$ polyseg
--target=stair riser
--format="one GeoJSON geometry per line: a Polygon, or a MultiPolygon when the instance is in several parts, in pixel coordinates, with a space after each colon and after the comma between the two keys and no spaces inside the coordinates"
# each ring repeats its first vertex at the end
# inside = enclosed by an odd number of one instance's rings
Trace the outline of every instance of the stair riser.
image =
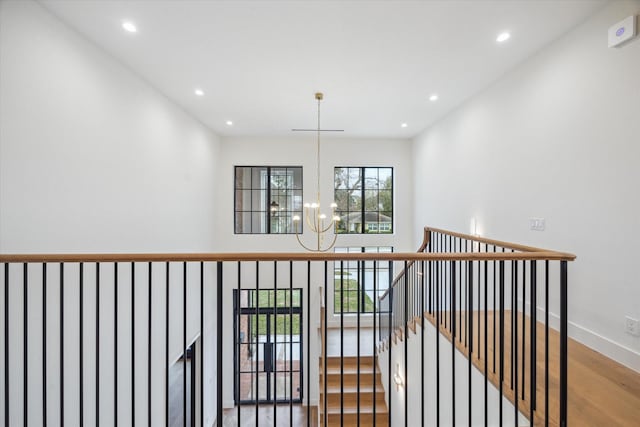
{"type": "MultiPolygon", "coordinates": [[[[360,404],[361,408],[373,408],[373,393],[360,393],[360,404]]],[[[357,408],[357,394],[344,394],[343,403],[345,408],[357,408]]],[[[327,403],[329,407],[340,407],[341,401],[341,395],[338,393],[328,394],[327,403]]],[[[376,393],[375,399],[377,408],[385,408],[386,402],[385,404],[384,394],[380,394],[376,393]]],[[[324,404],[324,396],[321,394],[320,403],[322,408],[324,404]]]]}
{"type": "MultiPolygon", "coordinates": [[[[330,374],[328,377],[327,384],[329,387],[334,386],[340,386],[342,377],[343,383],[345,386],[356,387],[358,383],[357,374],[348,373],[341,376],[338,374],[330,374]]],[[[360,385],[362,386],[366,384],[368,386],[373,386],[373,377],[372,373],[360,373],[360,385]]],[[[376,376],[376,383],[381,385],[381,375],[378,373],[376,376]]],[[[320,379],[320,384],[321,390],[324,386],[323,378],[321,374],[320,379]]]]}
{"type": "MultiPolygon", "coordinates": [[[[349,426],[358,426],[357,414],[344,414],[342,426],[346,427],[349,426]]],[[[332,427],[341,427],[341,421],[340,414],[329,414],[327,426],[332,427]]],[[[360,426],[373,426],[373,415],[361,413],[360,416],[360,426]]],[[[376,419],[376,426],[388,426],[388,414],[377,414],[376,419]]],[[[320,425],[324,426],[324,420],[322,416],[320,425]]]]}

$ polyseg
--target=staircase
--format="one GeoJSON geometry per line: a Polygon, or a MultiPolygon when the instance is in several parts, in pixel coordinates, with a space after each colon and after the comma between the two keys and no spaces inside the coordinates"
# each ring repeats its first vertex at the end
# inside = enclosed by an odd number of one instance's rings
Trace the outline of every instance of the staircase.
{"type": "Polygon", "coordinates": [[[324,402],[327,401],[327,426],[355,426],[364,425],[371,426],[375,425],[382,426],[388,425],[388,414],[385,402],[385,393],[382,385],[380,371],[376,365],[374,379],[374,356],[360,356],[359,391],[358,395],[358,358],[349,356],[343,358],[328,356],[327,361],[327,370],[326,374],[327,386],[326,396],[324,391],[323,358],[320,359],[320,426],[324,426],[324,402]],[[343,364],[341,373],[341,359],[343,364]]]}

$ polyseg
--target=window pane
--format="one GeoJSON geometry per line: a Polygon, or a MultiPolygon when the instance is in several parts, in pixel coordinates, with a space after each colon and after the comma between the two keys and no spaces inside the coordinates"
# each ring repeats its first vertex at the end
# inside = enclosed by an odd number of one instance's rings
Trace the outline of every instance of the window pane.
{"type": "Polygon", "coordinates": [[[359,168],[351,167],[334,168],[334,199],[338,206],[335,213],[341,217],[340,223],[336,224],[335,233],[392,233],[392,215],[381,216],[377,213],[384,212],[393,213],[393,168],[363,167],[359,168]]]}
{"type": "Polygon", "coordinates": [[[251,188],[251,167],[235,167],[235,188],[251,188]]]}
{"type": "Polygon", "coordinates": [[[376,189],[379,187],[378,182],[378,168],[366,168],[364,169],[365,181],[365,188],[368,189],[376,189]]]}
{"type": "Polygon", "coordinates": [[[358,189],[362,188],[362,180],[361,169],[359,168],[349,168],[348,187],[350,189],[358,189]]]}
{"type": "Polygon", "coordinates": [[[292,219],[294,214],[301,215],[302,207],[302,167],[276,167],[256,166],[252,167],[238,166],[235,169],[235,202],[234,207],[236,223],[234,229],[236,233],[294,233],[296,228],[302,233],[302,222],[294,227],[292,219]],[[245,214],[239,215],[242,211],[249,213],[248,218],[245,214]]]}
{"type": "MultiPolygon", "coordinates": [[[[334,263],[334,313],[355,313],[359,310],[364,313],[373,313],[374,301],[386,291],[389,285],[389,279],[392,273],[390,269],[391,263],[387,261],[379,261],[375,263],[375,270],[373,261],[345,261],[334,263]]],[[[378,252],[383,253],[393,253],[393,247],[337,247],[334,251],[338,253],[378,252]]]]}

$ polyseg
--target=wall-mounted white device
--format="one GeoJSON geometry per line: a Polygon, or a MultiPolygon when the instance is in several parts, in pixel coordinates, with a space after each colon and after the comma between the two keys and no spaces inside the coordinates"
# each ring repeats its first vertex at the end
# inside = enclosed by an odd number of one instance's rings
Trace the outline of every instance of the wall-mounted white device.
{"type": "Polygon", "coordinates": [[[636,36],[636,16],[632,15],[617,23],[610,27],[608,31],[608,48],[617,47],[636,36]]]}

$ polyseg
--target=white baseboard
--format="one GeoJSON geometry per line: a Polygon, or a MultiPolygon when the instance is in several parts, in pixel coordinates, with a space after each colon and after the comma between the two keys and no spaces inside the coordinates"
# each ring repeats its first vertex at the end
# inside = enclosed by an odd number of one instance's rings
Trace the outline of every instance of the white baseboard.
{"type": "MultiPolygon", "coordinates": [[[[640,353],[608,338],[598,333],[569,320],[568,325],[568,336],[590,348],[627,367],[637,372],[640,372],[640,353]]],[[[549,319],[550,327],[557,330],[559,329],[560,320],[559,315],[549,311],[549,319]]],[[[537,306],[537,310],[538,321],[543,320],[545,315],[544,307],[537,306]]],[[[531,303],[527,302],[525,310],[529,312],[531,303]]]]}

